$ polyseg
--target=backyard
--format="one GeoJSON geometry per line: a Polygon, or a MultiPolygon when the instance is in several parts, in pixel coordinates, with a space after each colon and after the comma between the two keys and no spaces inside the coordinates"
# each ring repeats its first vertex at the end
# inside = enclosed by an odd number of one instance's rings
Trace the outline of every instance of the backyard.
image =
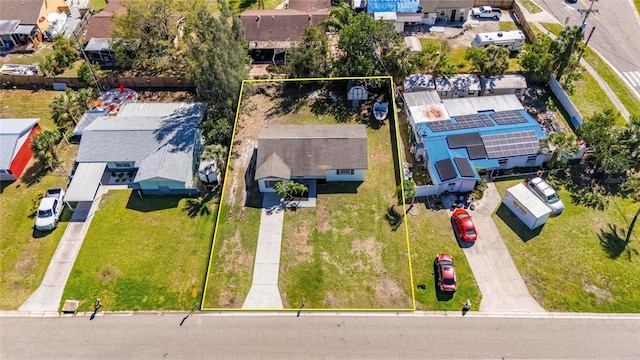
{"type": "MultiPolygon", "coordinates": [[[[559,217],[550,219],[540,230],[530,231],[504,206],[499,207],[493,217],[509,251],[532,296],[548,311],[636,313],[640,302],[640,279],[636,275],[640,270],[640,228],[636,226],[628,246],[624,247],[624,238],[630,222],[638,209],[638,204],[629,199],[608,197],[609,205],[602,211],[575,204],[572,200],[572,194],[560,187],[559,194],[565,205],[565,210],[559,217]]],[[[496,187],[501,195],[511,186],[522,180],[497,181],[496,187]]]]}
{"type": "MultiPolygon", "coordinates": [[[[348,308],[363,309],[413,309],[406,234],[403,227],[396,229],[388,223],[385,216],[389,207],[396,204],[394,162],[391,131],[388,123],[381,127],[367,126],[369,168],[363,184],[319,185],[316,208],[301,208],[285,213],[282,241],[279,286],[284,308],[297,308],[305,298],[305,308],[326,309],[348,308]]],[[[259,225],[261,197],[252,184],[245,185],[244,176],[254,149],[257,145],[257,136],[262,124],[316,124],[355,123],[361,116],[365,120],[370,119],[363,114],[346,116],[351,111],[338,103],[330,104],[317,84],[286,88],[284,96],[280,91],[281,84],[255,84],[255,93],[245,90],[225,186],[212,255],[203,308],[241,308],[250,287],[259,225]]],[[[333,85],[335,95],[340,99],[346,89],[333,85]]]]}
{"type": "Polygon", "coordinates": [[[69,278],[63,294],[61,305],[68,299],[80,300],[79,312],[93,310],[93,301],[97,298],[101,299],[103,310],[190,310],[201,300],[204,279],[216,214],[214,202],[208,203],[209,214],[192,216],[187,212],[189,198],[177,196],[143,196],[130,190],[111,190],[103,197],[86,236],[69,278]]]}

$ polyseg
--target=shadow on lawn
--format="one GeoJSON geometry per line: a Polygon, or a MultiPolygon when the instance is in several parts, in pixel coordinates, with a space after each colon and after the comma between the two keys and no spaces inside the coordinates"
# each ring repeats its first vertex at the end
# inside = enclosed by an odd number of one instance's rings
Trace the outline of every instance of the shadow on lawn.
{"type": "Polygon", "coordinates": [[[496,214],[506,225],[510,227],[513,232],[525,242],[526,242],[538,236],[542,230],[544,225],[541,226],[532,230],[529,229],[502,203],[496,212],[496,214]]]}
{"type": "Polygon", "coordinates": [[[173,208],[177,207],[180,200],[186,196],[180,196],[172,195],[174,196],[160,195],[146,195],[142,197],[135,191],[132,191],[125,208],[142,212],[149,212],[173,208]]]}
{"type": "Polygon", "coordinates": [[[640,255],[640,253],[637,249],[631,248],[625,238],[625,231],[621,229],[616,225],[608,224],[608,230],[601,229],[598,238],[603,249],[611,259],[616,259],[624,253],[629,261],[633,255],[640,255]]]}
{"type": "Polygon", "coordinates": [[[385,219],[389,224],[391,228],[392,231],[396,231],[401,225],[403,222],[404,218],[403,214],[397,211],[395,206],[391,205],[393,206],[389,206],[385,215],[385,219]]]}

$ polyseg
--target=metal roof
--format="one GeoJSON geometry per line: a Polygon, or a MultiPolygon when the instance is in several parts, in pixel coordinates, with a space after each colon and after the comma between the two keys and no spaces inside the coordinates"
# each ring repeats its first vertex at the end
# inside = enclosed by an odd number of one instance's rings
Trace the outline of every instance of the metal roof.
{"type": "Polygon", "coordinates": [[[97,118],[103,116],[107,116],[107,110],[92,109],[85,112],[80,120],[74,129],[73,135],[77,136],[81,135],[83,130],[97,118]]]}
{"type": "Polygon", "coordinates": [[[483,85],[485,89],[522,89],[527,87],[526,77],[518,74],[509,74],[507,75],[503,75],[487,78],[482,78],[483,85]]]}
{"type": "Polygon", "coordinates": [[[78,164],[63,201],[72,202],[93,201],[96,193],[100,184],[100,180],[106,168],[106,162],[82,162],[78,164]]]}
{"type": "Polygon", "coordinates": [[[420,8],[418,0],[368,0],[367,5],[367,12],[370,14],[375,13],[386,12],[409,13],[418,13],[420,8]]]}
{"type": "Polygon", "coordinates": [[[451,116],[467,115],[485,111],[492,111],[496,112],[514,110],[521,110],[525,108],[523,106],[516,96],[512,94],[506,95],[485,96],[475,97],[458,98],[450,99],[443,99],[442,102],[446,106],[447,110],[451,116]]]}
{"type": "Polygon", "coordinates": [[[421,106],[437,104],[441,103],[441,100],[437,92],[433,90],[425,91],[407,92],[403,93],[403,97],[405,101],[406,106],[410,108],[417,106],[421,106]]]}
{"type": "Polygon", "coordinates": [[[28,134],[34,126],[38,123],[39,119],[37,118],[21,119],[8,119],[0,119],[0,169],[9,169],[14,157],[26,140],[28,134]]]}
{"type": "Polygon", "coordinates": [[[95,38],[91,38],[83,49],[85,51],[107,51],[111,50],[111,46],[112,40],[111,38],[99,38],[93,37],[95,38]]]}

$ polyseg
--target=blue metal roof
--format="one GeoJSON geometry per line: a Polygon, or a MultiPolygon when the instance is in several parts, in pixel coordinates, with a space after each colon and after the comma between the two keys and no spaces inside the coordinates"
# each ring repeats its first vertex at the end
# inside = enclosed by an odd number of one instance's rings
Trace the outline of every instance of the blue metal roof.
{"type": "MultiPolygon", "coordinates": [[[[446,138],[450,135],[455,135],[476,132],[481,136],[526,131],[534,131],[539,139],[547,136],[536,121],[523,110],[519,111],[525,118],[528,122],[505,125],[499,125],[462,129],[434,132],[424,123],[419,123],[416,126],[423,138],[428,159],[428,165],[430,172],[433,176],[432,180],[434,184],[442,184],[443,182],[434,166],[435,162],[443,159],[459,157],[467,158],[474,169],[475,179],[479,181],[480,177],[475,168],[499,168],[498,159],[482,159],[470,160],[468,152],[466,148],[460,148],[450,149],[446,138]]],[[[460,173],[456,167],[457,178],[461,178],[460,173]]],[[[451,118],[454,123],[455,118],[451,118]]]]}
{"type": "Polygon", "coordinates": [[[418,13],[420,8],[418,0],[369,0],[367,4],[367,12],[371,14],[375,12],[386,12],[409,13],[418,13]]]}

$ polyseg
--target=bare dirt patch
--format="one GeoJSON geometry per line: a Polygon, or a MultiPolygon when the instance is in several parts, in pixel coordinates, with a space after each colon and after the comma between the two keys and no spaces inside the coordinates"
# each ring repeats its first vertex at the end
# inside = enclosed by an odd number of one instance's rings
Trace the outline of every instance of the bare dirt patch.
{"type": "Polygon", "coordinates": [[[317,228],[319,232],[323,233],[328,231],[331,230],[331,226],[330,226],[328,214],[325,207],[322,205],[318,203],[317,206],[316,210],[317,222],[317,228]]]}
{"type": "Polygon", "coordinates": [[[290,236],[288,241],[289,249],[290,254],[293,259],[288,265],[292,266],[304,262],[310,262],[312,258],[314,247],[308,244],[308,239],[310,235],[309,230],[309,224],[305,223],[297,227],[295,232],[290,236]]]}
{"type": "Polygon", "coordinates": [[[324,300],[325,304],[330,308],[338,308],[340,307],[340,303],[338,299],[334,293],[333,292],[329,292],[326,296],[324,300]]]}
{"type": "Polygon", "coordinates": [[[585,291],[595,295],[597,304],[601,304],[605,302],[605,301],[609,302],[613,302],[614,300],[613,294],[607,289],[603,289],[598,287],[598,286],[590,284],[586,284],[585,283],[584,288],[585,291]]]}
{"type": "Polygon", "coordinates": [[[375,292],[376,298],[383,308],[387,308],[408,307],[408,298],[405,293],[396,281],[387,276],[384,276],[377,281],[375,292]]]}
{"type": "Polygon", "coordinates": [[[37,264],[37,259],[34,254],[38,254],[39,243],[37,240],[32,238],[29,243],[22,252],[16,262],[15,267],[16,270],[20,276],[24,277],[30,274],[32,269],[37,264]]]}
{"type": "Polygon", "coordinates": [[[194,101],[194,94],[190,92],[182,91],[142,91],[138,93],[138,102],[178,102],[182,101],[189,102],[194,101]]]}
{"type": "Polygon", "coordinates": [[[386,274],[386,269],[385,269],[381,259],[381,251],[382,245],[373,238],[370,237],[364,240],[354,240],[352,243],[352,247],[351,252],[355,254],[364,254],[371,258],[374,270],[379,274],[386,274]]]}
{"type": "Polygon", "coordinates": [[[240,236],[240,231],[238,228],[233,238],[223,240],[221,252],[227,260],[224,263],[223,271],[227,272],[237,270],[241,268],[244,269],[250,269],[253,264],[253,258],[249,252],[243,249],[240,236]]]}
{"type": "Polygon", "coordinates": [[[113,282],[121,272],[119,268],[111,264],[106,264],[102,266],[102,267],[98,272],[98,279],[103,282],[113,282]]]}
{"type": "Polygon", "coordinates": [[[232,292],[226,289],[223,289],[220,294],[217,304],[220,304],[220,307],[227,308],[240,308],[243,306],[242,305],[239,300],[235,297],[234,297],[232,292]]]}

